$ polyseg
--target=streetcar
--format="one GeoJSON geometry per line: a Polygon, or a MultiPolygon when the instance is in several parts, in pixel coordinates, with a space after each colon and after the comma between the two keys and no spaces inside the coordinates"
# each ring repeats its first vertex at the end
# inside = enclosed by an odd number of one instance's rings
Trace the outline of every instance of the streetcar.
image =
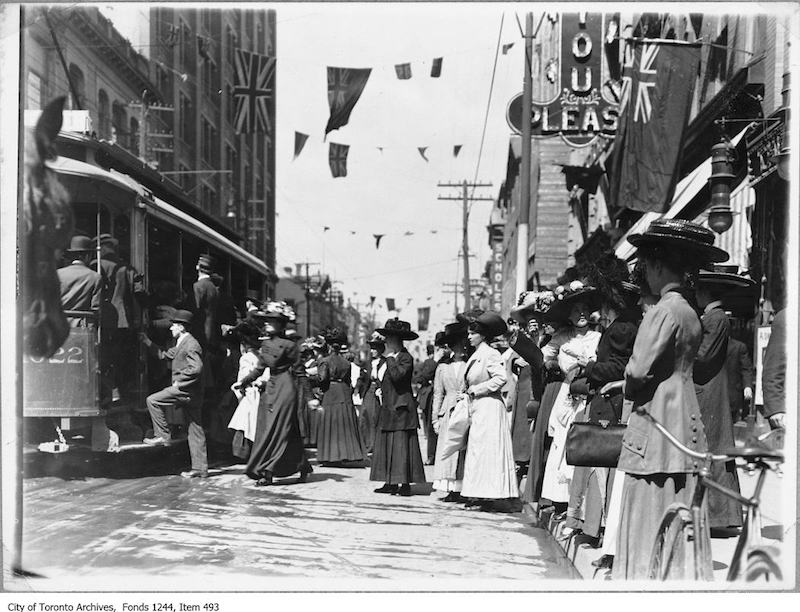
{"type": "MultiPolygon", "coordinates": [[[[101,451],[114,451],[141,443],[149,421],[144,399],[159,383],[152,370],[154,365],[138,340],[138,334],[152,330],[152,304],[161,288],[168,287],[179,297],[191,295],[199,254],[211,254],[216,263],[216,271],[223,277],[219,294],[229,296],[234,304],[241,305],[249,294],[263,299],[275,276],[265,263],[237,244],[238,235],[222,222],[203,212],[175,185],[121,147],[80,133],[60,132],[56,144],[58,158],[48,163],[69,193],[75,220],[75,232],[93,237],[108,234],[117,241],[117,257],[136,272],[132,321],[123,338],[124,364],[124,388],[114,387],[105,378],[108,335],[99,323],[99,312],[66,312],[69,318],[85,320],[73,328],[66,342],[50,359],[22,356],[23,411],[26,447],[56,453],[75,447],[101,451]]],[[[180,410],[168,416],[172,422],[181,423],[180,410]]],[[[95,264],[100,273],[99,244],[95,264]]]]}

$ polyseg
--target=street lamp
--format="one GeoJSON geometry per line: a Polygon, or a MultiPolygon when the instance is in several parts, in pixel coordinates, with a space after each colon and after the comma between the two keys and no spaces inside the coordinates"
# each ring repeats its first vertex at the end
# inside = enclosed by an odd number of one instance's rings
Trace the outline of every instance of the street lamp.
{"type": "Polygon", "coordinates": [[[735,149],[728,139],[723,139],[723,141],[713,146],[711,156],[712,173],[708,180],[711,190],[711,204],[708,216],[708,226],[719,235],[731,228],[733,213],[730,208],[731,181],[735,178],[733,171],[733,162],[735,158],[735,149]]]}

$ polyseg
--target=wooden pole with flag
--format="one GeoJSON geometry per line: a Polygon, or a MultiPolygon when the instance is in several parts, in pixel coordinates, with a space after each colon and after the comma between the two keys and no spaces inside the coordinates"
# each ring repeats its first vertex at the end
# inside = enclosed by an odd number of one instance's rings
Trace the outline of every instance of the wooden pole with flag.
{"type": "MultiPolygon", "coordinates": [[[[521,138],[522,142],[520,180],[520,203],[518,223],[515,295],[519,295],[527,289],[528,267],[530,201],[531,189],[530,185],[531,153],[531,122],[532,100],[532,78],[531,69],[533,29],[533,13],[526,13],[524,75],[522,106],[523,110],[521,138]]],[[[532,234],[532,249],[535,258],[535,228],[532,234]]]]}

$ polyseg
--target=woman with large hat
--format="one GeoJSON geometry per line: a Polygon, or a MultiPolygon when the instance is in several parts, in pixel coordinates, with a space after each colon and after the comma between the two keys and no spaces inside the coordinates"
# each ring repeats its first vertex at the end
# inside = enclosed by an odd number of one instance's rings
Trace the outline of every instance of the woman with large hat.
{"type": "MultiPolygon", "coordinates": [[[[671,503],[678,502],[690,504],[696,484],[697,461],[676,448],[653,426],[646,413],[658,420],[683,444],[698,452],[705,452],[708,447],[692,376],[693,367],[702,339],[702,324],[687,295],[689,281],[701,265],[727,260],[726,252],[713,246],[714,233],[700,225],[678,219],[660,219],[651,223],[645,233],[630,235],[627,240],[637,248],[637,255],[649,292],[660,296],[658,303],[646,312],[639,327],[631,357],[625,369],[624,396],[633,402],[633,411],[628,421],[618,466],[625,474],[613,577],[617,579],[648,579],[650,557],[660,518],[671,503]]],[[[694,565],[690,549],[685,559],[679,558],[672,564],[679,573],[671,578],[691,577],[694,565]]],[[[694,538],[708,538],[707,525],[695,525],[694,538]]],[[[708,576],[711,572],[710,561],[699,569],[708,576]]]]}
{"type": "MultiPolygon", "coordinates": [[[[600,338],[595,357],[584,364],[570,386],[571,395],[588,395],[588,404],[583,412],[576,415],[575,421],[616,424],[621,422],[623,400],[621,388],[611,385],[604,394],[600,392],[606,385],[623,379],[625,366],[630,358],[641,317],[641,310],[638,305],[640,294],[638,286],[630,281],[628,266],[611,251],[603,254],[584,270],[588,282],[598,289],[601,299],[599,313],[606,326],[600,338]]],[[[595,538],[599,537],[605,514],[605,501],[608,497],[609,481],[614,478],[608,467],[575,467],[570,487],[570,497],[563,534],[567,535],[570,531],[579,531],[595,538]]]]}
{"type": "Polygon", "coordinates": [[[442,457],[445,441],[444,432],[447,432],[451,412],[455,406],[457,397],[462,389],[466,364],[467,324],[460,322],[454,322],[446,325],[439,342],[448,347],[452,353],[452,360],[437,367],[434,378],[432,412],[433,428],[438,435],[433,472],[433,489],[448,493],[441,501],[455,502],[460,500],[463,481],[465,451],[463,450],[444,459],[442,457]]]}
{"type": "Polygon", "coordinates": [[[467,399],[471,404],[469,409],[471,420],[464,464],[464,474],[461,495],[471,499],[483,509],[493,509],[495,501],[518,497],[518,487],[505,403],[500,392],[507,381],[506,370],[499,352],[488,343],[507,331],[506,322],[495,312],[487,311],[475,318],[468,327],[468,340],[475,350],[466,363],[461,393],[457,396],[457,400],[467,399]]]}
{"type": "Polygon", "coordinates": [[[393,318],[382,327],[375,330],[385,338],[385,353],[386,371],[381,382],[381,403],[378,416],[378,432],[371,467],[370,480],[385,482],[374,492],[397,494],[403,496],[412,496],[410,483],[425,483],[425,475],[417,432],[418,425],[417,404],[412,392],[413,358],[403,346],[404,341],[418,338],[417,334],[411,330],[408,322],[393,318]]]}
{"type": "Polygon", "coordinates": [[[359,417],[359,428],[367,453],[371,454],[374,450],[379,402],[377,394],[386,371],[386,364],[383,355],[385,348],[385,338],[377,332],[373,332],[368,342],[370,358],[367,368],[369,377],[366,387],[359,417]]]}
{"type": "Polygon", "coordinates": [[[556,298],[551,291],[526,291],[521,294],[517,305],[512,307],[509,322],[508,344],[513,352],[508,362],[508,375],[517,377],[513,392],[509,395],[507,401],[511,407],[511,427],[515,461],[518,467],[518,483],[530,468],[533,438],[530,424],[538,415],[544,388],[544,373],[540,334],[542,314],[556,298]]]}
{"type": "Polygon", "coordinates": [[[351,364],[341,353],[342,349],[347,347],[347,336],[338,326],[324,329],[323,335],[330,352],[319,360],[317,377],[319,386],[323,393],[322,402],[322,409],[317,442],[317,460],[322,464],[337,464],[343,462],[359,462],[365,459],[366,455],[359,432],[357,416],[352,397],[351,376],[351,364]]]}
{"type": "MultiPolygon", "coordinates": [[[[711,271],[701,270],[696,281],[695,296],[697,304],[702,311],[701,320],[703,335],[694,366],[694,377],[701,416],[705,430],[709,451],[714,453],[735,446],[733,420],[731,413],[726,363],[730,333],[730,322],[723,306],[725,296],[734,292],[749,293],[755,305],[755,281],[731,272],[725,267],[720,266],[711,271]]],[[[742,508],[740,503],[710,488],[706,494],[710,529],[736,528],[742,526],[742,508]]],[[[711,478],[724,487],[739,492],[739,484],[735,460],[726,463],[714,462],[711,467],[711,478]]]]}
{"type": "Polygon", "coordinates": [[[541,497],[553,503],[559,511],[565,510],[569,499],[569,487],[574,468],[567,463],[565,454],[567,431],[578,413],[585,408],[587,399],[585,394],[571,394],[569,385],[577,376],[581,368],[595,357],[601,334],[589,328],[589,315],[599,307],[599,293],[596,288],[576,280],[554,289],[555,299],[545,318],[567,325],[567,337],[563,338],[555,351],[555,343],[551,342],[544,350],[546,362],[555,363],[563,377],[548,419],[548,432],[552,439],[543,476],[541,497]]]}
{"type": "Polygon", "coordinates": [[[246,468],[246,475],[256,481],[256,486],[272,485],[273,477],[285,477],[300,472],[300,482],[305,481],[312,470],[305,453],[297,415],[297,390],[293,371],[299,360],[299,351],[297,343],[283,336],[287,323],[294,319],[294,312],[285,302],[268,302],[258,314],[264,321],[264,338],[260,347],[258,365],[237,385],[244,393],[269,367],[269,379],[260,395],[255,437],[246,468]]]}

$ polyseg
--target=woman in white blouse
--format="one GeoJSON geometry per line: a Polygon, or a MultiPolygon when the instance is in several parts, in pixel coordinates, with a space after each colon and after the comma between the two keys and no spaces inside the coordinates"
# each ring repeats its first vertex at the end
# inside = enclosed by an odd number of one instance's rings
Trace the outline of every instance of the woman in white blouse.
{"type": "Polygon", "coordinates": [[[484,312],[469,324],[468,341],[476,349],[467,362],[465,370],[464,391],[456,399],[469,399],[471,422],[465,458],[462,497],[475,499],[482,509],[492,510],[494,501],[518,497],[519,493],[517,484],[510,432],[506,415],[506,407],[500,392],[506,381],[506,372],[500,353],[487,343],[507,331],[506,322],[495,312],[484,312]]]}

